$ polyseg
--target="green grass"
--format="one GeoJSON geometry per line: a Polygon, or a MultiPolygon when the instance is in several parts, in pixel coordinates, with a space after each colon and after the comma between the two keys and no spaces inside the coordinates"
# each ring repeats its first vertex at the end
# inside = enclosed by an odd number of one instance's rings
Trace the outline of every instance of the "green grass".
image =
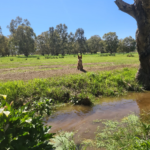
{"type": "MultiPolygon", "coordinates": [[[[37,66],[48,65],[64,65],[73,64],[77,64],[77,54],[74,58],[74,55],[67,55],[63,58],[53,59],[48,59],[44,58],[47,56],[42,56],[36,55],[34,56],[29,56],[26,61],[26,57],[24,56],[10,57],[12,56],[6,57],[0,57],[0,69],[12,68],[25,67],[37,66]],[[10,59],[13,59],[13,61],[10,61],[10,59]],[[37,59],[38,58],[40,59],[37,59]]],[[[103,62],[108,63],[108,67],[109,65],[109,63],[113,63],[114,65],[131,64],[139,64],[138,55],[137,53],[134,53],[134,57],[127,57],[127,54],[116,54],[116,56],[104,56],[102,57],[98,54],[88,55],[90,54],[84,55],[83,56],[83,64],[86,63],[99,63],[103,62]]]]}
{"type": "Polygon", "coordinates": [[[36,100],[38,101],[41,97],[52,98],[56,104],[57,101],[58,102],[66,103],[71,101],[75,103],[76,103],[77,100],[79,103],[84,101],[85,100],[93,100],[97,97],[106,96],[114,96],[123,95],[127,93],[129,91],[142,91],[142,86],[138,84],[135,80],[135,75],[137,71],[137,69],[132,69],[124,68],[124,69],[112,71],[108,71],[96,73],[89,72],[85,74],[71,75],[69,75],[61,77],[56,77],[45,79],[35,79],[27,81],[14,81],[0,82],[0,93],[8,96],[7,99],[9,102],[14,101],[17,106],[24,105],[22,104],[30,101],[30,100],[34,101],[36,100]]]}

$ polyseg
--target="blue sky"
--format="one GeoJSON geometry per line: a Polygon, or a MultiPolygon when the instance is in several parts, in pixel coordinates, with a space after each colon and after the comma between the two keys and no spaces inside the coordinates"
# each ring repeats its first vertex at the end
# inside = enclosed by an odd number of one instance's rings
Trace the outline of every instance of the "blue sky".
{"type": "MultiPolygon", "coordinates": [[[[119,39],[131,36],[135,39],[135,34],[137,27],[136,21],[132,17],[125,13],[119,10],[114,1],[116,0],[1,0],[0,5],[1,6],[0,11],[0,25],[2,28],[3,35],[7,36],[10,34],[9,29],[5,27],[10,24],[10,21],[18,16],[22,17],[23,19],[27,19],[31,22],[31,26],[36,34],[36,36],[47,30],[51,27],[55,27],[60,23],[68,25],[68,33],[73,32],[74,34],[77,28],[83,28],[85,33],[85,37],[89,38],[94,35],[99,35],[101,38],[105,33],[112,32],[116,32],[119,39]]],[[[131,5],[135,0],[123,0],[131,5]]]]}

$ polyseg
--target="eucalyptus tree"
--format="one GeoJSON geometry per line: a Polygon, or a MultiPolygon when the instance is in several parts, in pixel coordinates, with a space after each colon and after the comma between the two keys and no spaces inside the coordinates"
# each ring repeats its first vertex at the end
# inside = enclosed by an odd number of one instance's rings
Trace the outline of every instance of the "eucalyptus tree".
{"type": "Polygon", "coordinates": [[[53,28],[55,27],[50,27],[48,32],[49,38],[49,45],[51,52],[52,55],[57,55],[62,52],[58,50],[63,50],[64,47],[63,47],[65,44],[66,43],[62,43],[62,38],[61,40],[60,33],[58,32],[59,31],[53,28]],[[60,45],[63,44],[64,44],[64,45],[60,45]]]}
{"type": "Polygon", "coordinates": [[[67,49],[67,40],[68,32],[67,31],[68,27],[64,24],[62,24],[64,25],[60,24],[56,26],[56,30],[60,37],[60,41],[59,48],[61,52],[62,55],[66,54],[65,53],[65,49],[67,49]]]}
{"type": "Polygon", "coordinates": [[[72,53],[72,54],[76,52],[74,51],[75,45],[75,36],[71,31],[70,34],[68,36],[68,50],[67,50],[69,55],[70,54],[72,53]]]}
{"type": "Polygon", "coordinates": [[[8,47],[9,40],[6,36],[0,35],[0,54],[3,56],[7,56],[5,55],[9,56],[10,55],[9,46],[8,47]]]}
{"type": "Polygon", "coordinates": [[[12,19],[9,26],[6,27],[8,27],[11,34],[12,37],[13,35],[15,45],[19,47],[19,53],[23,53],[26,56],[30,55],[28,54],[35,51],[34,45],[34,41],[36,36],[33,30],[30,26],[30,22],[26,19],[22,20],[23,19],[18,16],[15,20],[12,19]]]}
{"type": "Polygon", "coordinates": [[[117,50],[118,44],[119,40],[118,42],[118,37],[115,32],[111,32],[107,33],[103,35],[103,39],[105,40],[105,47],[107,52],[111,53],[111,54],[116,52],[117,50]]]}
{"type": "Polygon", "coordinates": [[[42,32],[42,34],[41,34],[43,38],[43,44],[42,45],[44,49],[45,53],[49,55],[51,52],[50,46],[49,41],[50,43],[49,38],[49,32],[47,30],[46,32],[42,32]]]}
{"type": "Polygon", "coordinates": [[[135,51],[136,47],[136,41],[130,36],[123,39],[123,51],[128,53],[131,52],[135,51]]]}
{"type": "Polygon", "coordinates": [[[99,35],[93,35],[95,36],[91,36],[91,38],[87,40],[88,46],[91,53],[97,53],[100,49],[100,43],[101,39],[99,35]]]}
{"type": "Polygon", "coordinates": [[[99,41],[99,50],[101,53],[105,53],[106,51],[106,47],[105,49],[106,45],[104,40],[100,40],[102,41],[99,41]]]}
{"type": "Polygon", "coordinates": [[[45,43],[43,35],[38,35],[36,38],[36,44],[37,52],[38,50],[41,54],[41,55],[45,56],[43,55],[46,54],[45,47],[44,48],[44,43],[45,43]]]}
{"type": "Polygon", "coordinates": [[[82,28],[78,28],[75,33],[76,43],[77,41],[78,45],[77,47],[79,47],[79,50],[78,50],[81,54],[86,51],[86,38],[84,36],[84,30],[82,28]]]}
{"type": "Polygon", "coordinates": [[[121,0],[116,0],[115,2],[119,9],[124,12],[128,14],[134,18],[137,22],[138,30],[137,28],[136,34],[137,52],[138,50],[140,64],[136,77],[137,80],[144,85],[145,89],[150,89],[150,0],[134,0],[134,2],[133,4],[129,4],[121,0]]]}
{"type": "Polygon", "coordinates": [[[18,52],[18,51],[15,46],[14,38],[11,36],[9,36],[9,40],[8,47],[9,47],[10,53],[12,56],[17,54],[18,52]]]}
{"type": "Polygon", "coordinates": [[[0,26],[0,55],[5,56],[7,55],[8,57],[9,55],[10,54],[8,45],[9,39],[5,36],[2,34],[2,29],[0,26]]]}
{"type": "Polygon", "coordinates": [[[124,50],[123,39],[119,39],[117,50],[118,53],[124,52],[124,50]]]}

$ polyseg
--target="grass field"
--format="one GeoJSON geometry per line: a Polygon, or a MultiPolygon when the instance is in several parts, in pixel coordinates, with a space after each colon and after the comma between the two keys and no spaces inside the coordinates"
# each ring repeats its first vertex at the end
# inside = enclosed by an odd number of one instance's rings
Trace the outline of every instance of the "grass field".
{"type": "Polygon", "coordinates": [[[116,56],[101,56],[97,54],[91,55],[83,55],[83,65],[86,73],[76,69],[77,63],[77,56],[68,55],[63,58],[54,58],[50,56],[31,56],[28,58],[22,56],[12,57],[1,57],[0,60],[1,64],[0,75],[0,81],[1,93],[8,95],[8,100],[9,102],[15,99],[15,101],[17,106],[21,105],[25,102],[38,100],[42,97],[52,98],[56,102],[68,102],[73,101],[75,104],[77,100],[84,104],[84,100],[93,100],[97,97],[102,96],[109,96],[122,95],[129,91],[142,91],[141,86],[136,83],[135,79],[135,75],[139,64],[138,59],[138,55],[136,52],[133,57],[127,57],[127,54],[116,54],[116,56]],[[48,59],[44,57],[50,57],[48,59]],[[126,69],[130,67],[132,69],[126,69]]]}
{"type": "MultiPolygon", "coordinates": [[[[40,56],[36,55],[34,56],[30,56],[27,58],[23,56],[11,57],[0,57],[0,79],[1,81],[14,80],[30,80],[36,78],[46,78],[55,76],[59,76],[71,74],[76,74],[81,73],[83,72],[76,70],[77,64],[77,54],[76,56],[72,55],[67,55],[63,58],[59,58],[59,56],[40,56]],[[46,58],[49,57],[48,59],[46,58]]],[[[138,55],[137,53],[134,53],[134,57],[127,57],[127,54],[116,54],[116,56],[100,56],[99,54],[87,55],[83,55],[83,65],[84,69],[88,72],[95,71],[93,72],[100,71],[118,69],[126,67],[135,67],[137,68],[139,64],[138,55]]]]}

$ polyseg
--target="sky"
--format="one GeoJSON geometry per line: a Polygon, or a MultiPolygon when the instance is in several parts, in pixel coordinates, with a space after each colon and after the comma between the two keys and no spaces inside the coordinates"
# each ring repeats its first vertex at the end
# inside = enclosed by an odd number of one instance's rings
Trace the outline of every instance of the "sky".
{"type": "MultiPolygon", "coordinates": [[[[58,24],[62,23],[67,25],[68,29],[68,33],[75,33],[78,28],[84,29],[84,34],[87,39],[94,35],[98,35],[102,38],[105,33],[111,32],[115,32],[120,40],[126,37],[131,36],[135,39],[135,33],[137,28],[137,24],[134,18],[127,14],[119,10],[117,6],[114,2],[116,0],[1,0],[0,5],[0,25],[2,29],[2,32],[4,36],[10,35],[9,29],[7,27],[10,23],[13,18],[14,20],[18,16],[24,19],[28,19],[31,24],[31,26],[36,34],[37,35],[41,34],[41,33],[49,30],[49,27],[53,27],[55,28],[58,24]]],[[[123,0],[130,4],[134,4],[134,0],[123,0]]]]}

